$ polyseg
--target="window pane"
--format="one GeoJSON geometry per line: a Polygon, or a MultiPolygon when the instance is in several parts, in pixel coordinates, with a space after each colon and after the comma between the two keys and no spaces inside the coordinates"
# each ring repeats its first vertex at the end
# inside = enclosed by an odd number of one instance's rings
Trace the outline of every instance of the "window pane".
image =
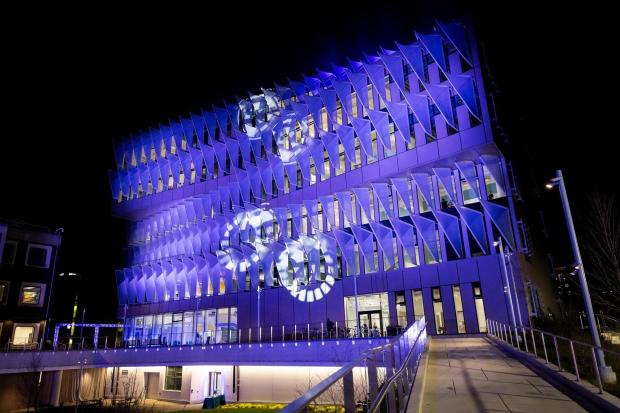
{"type": "Polygon", "coordinates": [[[414,290],[413,293],[413,299],[414,313],[415,319],[416,321],[421,319],[424,315],[424,310],[423,301],[422,290],[414,290]]]}
{"type": "Polygon", "coordinates": [[[21,304],[32,304],[36,305],[39,304],[41,288],[33,286],[23,287],[22,294],[22,299],[21,304]]]}
{"type": "Polygon", "coordinates": [[[33,342],[34,338],[34,327],[18,326],[15,329],[13,339],[13,343],[17,345],[18,344],[28,344],[33,342]]]}
{"type": "Polygon", "coordinates": [[[457,329],[458,333],[466,333],[466,329],[464,317],[464,312],[462,302],[460,286],[456,285],[452,286],[453,292],[453,296],[455,307],[456,316],[457,324],[457,329]]]}
{"type": "Polygon", "coordinates": [[[164,389],[167,390],[180,391],[182,383],[182,366],[167,366],[166,369],[165,382],[164,389]]]}
{"type": "Polygon", "coordinates": [[[31,245],[28,249],[27,259],[26,260],[26,264],[30,266],[44,267],[48,267],[48,259],[47,255],[49,249],[45,248],[36,247],[31,245]]]}

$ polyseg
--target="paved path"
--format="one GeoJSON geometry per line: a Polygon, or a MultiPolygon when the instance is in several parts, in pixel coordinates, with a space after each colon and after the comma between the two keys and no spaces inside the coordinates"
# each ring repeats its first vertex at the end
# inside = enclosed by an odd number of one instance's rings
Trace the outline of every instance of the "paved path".
{"type": "Polygon", "coordinates": [[[527,412],[560,413],[586,412],[581,407],[516,360],[507,356],[484,337],[471,337],[467,338],[433,338],[430,342],[430,350],[421,406],[421,412],[446,412],[450,413],[469,412],[527,412]]]}

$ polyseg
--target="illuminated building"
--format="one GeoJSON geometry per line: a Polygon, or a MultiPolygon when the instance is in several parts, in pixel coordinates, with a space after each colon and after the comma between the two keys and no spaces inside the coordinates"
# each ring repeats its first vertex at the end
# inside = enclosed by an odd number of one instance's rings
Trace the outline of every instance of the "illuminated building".
{"type": "Polygon", "coordinates": [[[511,166],[494,141],[478,52],[472,33],[462,22],[438,23],[431,33],[415,33],[415,42],[396,45],[343,67],[338,65],[284,85],[274,85],[233,103],[225,103],[122,140],[115,145],[117,170],[110,173],[115,215],[132,221],[129,263],[116,272],[120,302],[119,316],[125,320],[125,343],[131,346],[201,345],[252,340],[260,336],[278,340],[301,331],[348,335],[392,334],[425,314],[431,335],[486,332],[486,317],[507,322],[512,318],[525,324],[541,305],[534,271],[530,273],[523,225],[516,212],[517,194],[511,166]],[[494,244],[500,238],[509,255],[502,257],[494,244]]]}

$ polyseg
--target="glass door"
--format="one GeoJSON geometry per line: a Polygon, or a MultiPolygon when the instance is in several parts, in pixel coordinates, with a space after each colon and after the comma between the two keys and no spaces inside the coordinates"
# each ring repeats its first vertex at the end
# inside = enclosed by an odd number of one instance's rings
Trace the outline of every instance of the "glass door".
{"type": "Polygon", "coordinates": [[[361,336],[368,337],[381,336],[381,332],[383,331],[383,322],[382,313],[379,309],[378,311],[359,311],[359,324],[361,332],[361,336]]]}

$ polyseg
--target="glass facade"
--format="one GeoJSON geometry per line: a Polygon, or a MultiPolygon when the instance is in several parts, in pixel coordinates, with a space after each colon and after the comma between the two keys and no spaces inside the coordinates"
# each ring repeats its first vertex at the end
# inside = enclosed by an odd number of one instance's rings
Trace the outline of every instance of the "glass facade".
{"type": "Polygon", "coordinates": [[[124,339],[129,346],[142,346],[146,345],[155,346],[204,345],[219,343],[237,342],[238,338],[237,315],[237,307],[226,307],[224,308],[157,314],[144,316],[130,317],[126,319],[124,331],[124,339]]]}
{"type": "Polygon", "coordinates": [[[505,158],[491,140],[488,115],[477,87],[482,80],[453,41],[438,30],[438,48],[431,53],[425,44],[398,46],[387,55],[382,51],[372,63],[355,65],[337,74],[325,73],[265,89],[258,95],[186,117],[130,138],[115,146],[117,169],[110,175],[116,214],[134,220],[130,238],[133,253],[125,267],[116,271],[120,305],[138,306],[168,304],[179,311],[151,314],[127,318],[125,338],[130,342],[163,345],[186,345],[235,342],[240,338],[239,330],[256,332],[256,317],[274,327],[335,320],[352,335],[386,334],[389,327],[405,327],[408,320],[426,318],[434,323],[436,334],[466,333],[468,326],[486,330],[483,294],[470,295],[470,281],[502,277],[491,261],[493,238],[500,234],[513,252],[521,248],[505,158]],[[212,296],[213,308],[189,311],[191,301],[212,296]],[[269,318],[257,314],[257,288],[269,318]],[[297,312],[291,299],[309,304],[308,311],[297,312]],[[352,280],[362,286],[355,308],[352,280]],[[434,60],[442,51],[449,68],[434,60]],[[242,325],[238,326],[237,308],[227,303],[239,303],[242,325]],[[411,52],[422,50],[420,62],[411,52]]]}

